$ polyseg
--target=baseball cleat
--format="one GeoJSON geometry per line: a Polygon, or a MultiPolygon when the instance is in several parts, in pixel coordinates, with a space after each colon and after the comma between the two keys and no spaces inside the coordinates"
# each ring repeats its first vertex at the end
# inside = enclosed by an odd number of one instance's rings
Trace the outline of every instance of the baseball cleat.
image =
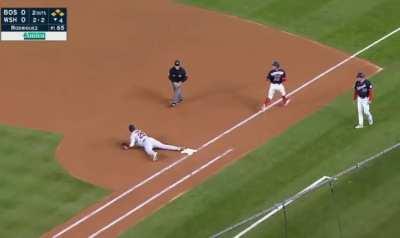
{"type": "Polygon", "coordinates": [[[359,129],[363,128],[363,125],[357,125],[356,124],[355,129],[359,129]]]}
{"type": "Polygon", "coordinates": [[[265,111],[267,107],[264,103],[261,108],[262,111],[265,111]]]}
{"type": "Polygon", "coordinates": [[[284,99],[283,105],[286,106],[290,103],[291,100],[290,99],[286,99],[285,101],[284,99]]]}
{"type": "Polygon", "coordinates": [[[158,154],[156,151],[153,155],[152,159],[153,161],[157,161],[158,160],[157,156],[158,154]]]}
{"type": "Polygon", "coordinates": [[[176,103],[172,103],[171,102],[170,107],[174,107],[178,104],[176,103]]]}
{"type": "Polygon", "coordinates": [[[368,122],[371,127],[374,123],[373,120],[369,120],[369,122],[368,122]]]}

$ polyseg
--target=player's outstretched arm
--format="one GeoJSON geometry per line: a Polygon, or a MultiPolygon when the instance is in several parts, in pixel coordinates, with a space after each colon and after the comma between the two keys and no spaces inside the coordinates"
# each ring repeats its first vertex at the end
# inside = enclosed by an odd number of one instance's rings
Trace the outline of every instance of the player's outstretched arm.
{"type": "Polygon", "coordinates": [[[127,150],[134,147],[135,145],[135,139],[131,137],[130,140],[129,144],[125,142],[124,141],[121,145],[122,149],[127,150]]]}
{"type": "Polygon", "coordinates": [[[130,138],[129,148],[133,148],[135,145],[135,138],[130,137],[132,138],[130,138]]]}

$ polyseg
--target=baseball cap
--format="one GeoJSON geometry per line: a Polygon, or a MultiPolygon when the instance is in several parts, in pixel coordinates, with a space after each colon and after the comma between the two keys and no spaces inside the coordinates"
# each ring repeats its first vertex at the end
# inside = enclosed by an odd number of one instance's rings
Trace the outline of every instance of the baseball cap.
{"type": "Polygon", "coordinates": [[[176,66],[180,66],[181,63],[180,60],[175,60],[174,65],[176,66]]]}
{"type": "Polygon", "coordinates": [[[361,72],[358,72],[356,76],[356,78],[365,78],[365,74],[361,72]]]}
{"type": "Polygon", "coordinates": [[[280,65],[278,61],[273,61],[272,64],[272,66],[279,67],[280,65]]]}

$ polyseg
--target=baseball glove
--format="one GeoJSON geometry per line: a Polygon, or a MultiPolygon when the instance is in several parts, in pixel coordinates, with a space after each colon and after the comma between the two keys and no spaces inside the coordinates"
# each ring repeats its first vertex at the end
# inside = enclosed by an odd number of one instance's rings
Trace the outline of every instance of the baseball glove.
{"type": "Polygon", "coordinates": [[[129,149],[129,145],[128,144],[124,142],[124,143],[121,144],[122,149],[124,150],[128,150],[129,149]]]}

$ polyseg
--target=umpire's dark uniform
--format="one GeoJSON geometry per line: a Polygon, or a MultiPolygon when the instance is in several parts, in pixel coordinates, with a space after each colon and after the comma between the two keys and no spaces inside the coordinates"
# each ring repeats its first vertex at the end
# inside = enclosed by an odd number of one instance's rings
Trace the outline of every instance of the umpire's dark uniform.
{"type": "Polygon", "coordinates": [[[181,65],[180,61],[176,60],[173,67],[169,70],[169,79],[171,82],[173,90],[174,95],[171,102],[171,107],[173,107],[177,105],[177,103],[179,103],[183,101],[182,90],[182,83],[186,81],[188,77],[185,70],[181,65]]]}

